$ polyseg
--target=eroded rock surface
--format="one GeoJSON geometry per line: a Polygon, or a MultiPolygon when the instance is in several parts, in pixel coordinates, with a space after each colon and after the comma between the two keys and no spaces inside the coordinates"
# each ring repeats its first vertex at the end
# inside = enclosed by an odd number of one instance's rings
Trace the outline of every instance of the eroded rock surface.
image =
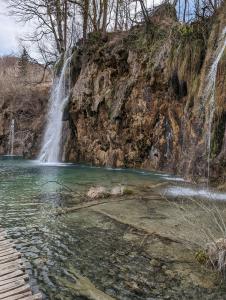
{"type": "Polygon", "coordinates": [[[71,131],[71,136],[64,148],[66,161],[84,161],[97,165],[119,167],[134,167],[175,172],[198,178],[207,176],[207,160],[210,156],[210,169],[213,178],[225,181],[225,172],[223,167],[225,163],[225,89],[226,83],[225,52],[218,65],[216,93],[216,107],[213,120],[211,153],[208,153],[206,132],[208,131],[209,103],[205,98],[206,81],[220,35],[226,23],[225,10],[221,10],[214,21],[209,19],[206,33],[201,32],[198,24],[194,24],[189,28],[185,28],[172,18],[167,17],[168,26],[164,26],[164,22],[157,20],[154,36],[144,34],[143,28],[135,28],[126,33],[110,34],[107,42],[96,42],[94,38],[87,42],[86,49],[77,48],[74,53],[73,60],[72,76],[74,85],[68,110],[68,121],[71,131]]]}

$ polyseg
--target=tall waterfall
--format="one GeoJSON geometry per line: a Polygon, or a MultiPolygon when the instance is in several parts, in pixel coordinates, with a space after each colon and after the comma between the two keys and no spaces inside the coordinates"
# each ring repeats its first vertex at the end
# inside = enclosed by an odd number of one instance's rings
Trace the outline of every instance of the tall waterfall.
{"type": "Polygon", "coordinates": [[[210,166],[211,144],[211,139],[212,125],[214,117],[215,109],[216,109],[215,100],[215,92],[216,86],[217,70],[219,61],[220,61],[225,49],[226,45],[226,28],[225,26],[219,38],[218,42],[218,46],[215,52],[214,59],[209,72],[207,79],[206,92],[205,97],[208,101],[209,98],[208,126],[207,135],[206,143],[207,142],[208,165],[208,179],[210,175],[210,166]]]}
{"type": "Polygon", "coordinates": [[[9,141],[9,155],[13,156],[14,154],[14,148],[15,132],[15,120],[13,119],[12,118],[10,126],[9,141]]]}
{"type": "Polygon", "coordinates": [[[45,131],[44,136],[42,147],[39,157],[39,161],[49,163],[58,162],[60,159],[60,148],[62,132],[62,128],[63,124],[62,121],[64,109],[68,101],[69,97],[69,90],[70,92],[69,84],[70,78],[68,81],[67,71],[70,66],[71,56],[65,60],[63,67],[61,71],[60,76],[56,77],[54,81],[51,93],[49,109],[47,126],[45,131]]]}

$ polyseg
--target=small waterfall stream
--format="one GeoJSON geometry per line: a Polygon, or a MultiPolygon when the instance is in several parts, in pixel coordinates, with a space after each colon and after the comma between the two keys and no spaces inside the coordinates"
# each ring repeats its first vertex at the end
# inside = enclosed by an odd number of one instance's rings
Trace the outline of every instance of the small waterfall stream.
{"type": "Polygon", "coordinates": [[[39,161],[47,163],[54,163],[60,161],[60,148],[62,132],[62,127],[63,125],[62,120],[64,109],[68,101],[69,97],[69,92],[70,90],[67,73],[70,66],[71,56],[64,61],[64,64],[60,74],[60,76],[56,77],[54,81],[51,93],[49,110],[48,115],[48,119],[47,126],[45,132],[41,151],[39,157],[39,161]]]}
{"type": "Polygon", "coordinates": [[[210,167],[211,145],[211,139],[212,125],[214,117],[215,109],[216,109],[215,104],[215,92],[216,86],[217,70],[219,61],[220,61],[225,49],[226,45],[226,28],[225,26],[222,32],[218,41],[218,46],[215,52],[214,59],[212,64],[207,78],[207,82],[205,96],[206,100],[210,99],[209,100],[208,125],[207,135],[206,137],[207,147],[207,151],[208,159],[207,157],[208,171],[207,169],[208,175],[207,173],[209,182],[210,172],[210,167]]]}
{"type": "Polygon", "coordinates": [[[14,155],[14,148],[15,132],[15,120],[13,119],[12,118],[10,126],[9,139],[9,155],[12,156],[14,155]]]}

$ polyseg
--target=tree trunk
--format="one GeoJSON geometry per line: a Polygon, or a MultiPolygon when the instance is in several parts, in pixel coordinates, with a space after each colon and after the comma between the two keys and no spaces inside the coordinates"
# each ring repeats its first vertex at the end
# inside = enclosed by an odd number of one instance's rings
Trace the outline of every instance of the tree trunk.
{"type": "Polygon", "coordinates": [[[94,31],[97,31],[98,30],[97,19],[97,13],[96,0],[93,0],[92,4],[93,2],[93,23],[94,31]]]}
{"type": "Polygon", "coordinates": [[[187,0],[185,0],[184,6],[183,19],[184,24],[186,22],[186,18],[187,4],[187,0]]]}
{"type": "Polygon", "coordinates": [[[116,7],[115,18],[114,31],[117,31],[118,22],[118,18],[119,6],[119,0],[116,0],[116,7]]]}
{"type": "Polygon", "coordinates": [[[87,37],[88,20],[89,10],[89,0],[84,0],[83,16],[83,41],[84,43],[87,37]]]}
{"type": "Polygon", "coordinates": [[[108,0],[103,0],[103,15],[102,28],[102,32],[104,36],[106,34],[107,20],[108,3],[108,0]]]}
{"type": "Polygon", "coordinates": [[[66,51],[67,47],[67,26],[68,10],[68,0],[64,0],[64,48],[66,51]]]}
{"type": "Polygon", "coordinates": [[[64,44],[63,32],[62,25],[62,16],[61,5],[60,0],[56,0],[55,5],[56,3],[56,18],[57,28],[59,39],[59,41],[61,49],[61,53],[65,51],[64,44]]]}
{"type": "Polygon", "coordinates": [[[52,30],[56,44],[58,52],[61,53],[61,46],[59,42],[59,37],[58,39],[57,33],[55,28],[53,19],[52,15],[51,8],[48,3],[48,1],[46,1],[47,13],[49,17],[52,30]]]}

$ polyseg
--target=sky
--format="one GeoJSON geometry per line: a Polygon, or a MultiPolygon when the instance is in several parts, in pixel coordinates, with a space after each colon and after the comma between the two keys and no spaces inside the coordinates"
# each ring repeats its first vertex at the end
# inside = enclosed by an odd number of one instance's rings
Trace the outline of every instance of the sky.
{"type": "Polygon", "coordinates": [[[7,6],[4,0],[0,0],[0,55],[12,54],[13,53],[18,53],[19,46],[19,41],[18,37],[23,35],[25,31],[24,26],[24,24],[19,23],[18,24],[12,16],[8,16],[7,6]]]}
{"type": "MultiPolygon", "coordinates": [[[[16,22],[15,18],[13,16],[9,16],[8,13],[7,5],[5,0],[0,0],[0,56],[3,55],[12,54],[16,54],[20,53],[21,49],[19,47],[19,38],[23,36],[25,33],[29,31],[29,26],[25,24],[16,22]]],[[[31,51],[34,57],[36,56],[35,50],[31,46],[31,51]]],[[[156,2],[160,2],[163,0],[155,0],[155,4],[156,2]]],[[[149,2],[154,0],[147,0],[149,2]]]]}

